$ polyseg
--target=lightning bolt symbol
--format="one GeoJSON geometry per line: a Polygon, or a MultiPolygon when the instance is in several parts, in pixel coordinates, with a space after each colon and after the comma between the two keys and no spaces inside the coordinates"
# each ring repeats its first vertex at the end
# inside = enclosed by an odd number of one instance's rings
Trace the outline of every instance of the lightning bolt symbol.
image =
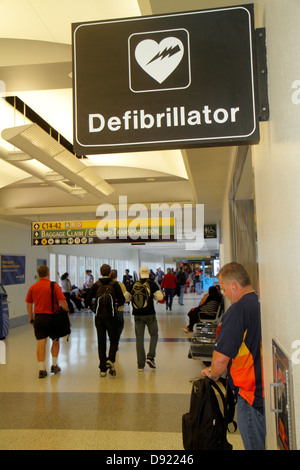
{"type": "Polygon", "coordinates": [[[167,47],[163,50],[165,51],[160,52],[147,63],[147,65],[151,63],[160,58],[161,60],[168,56],[169,57],[173,56],[181,50],[179,46],[177,45],[174,47],[172,46],[168,48],[167,47]]]}

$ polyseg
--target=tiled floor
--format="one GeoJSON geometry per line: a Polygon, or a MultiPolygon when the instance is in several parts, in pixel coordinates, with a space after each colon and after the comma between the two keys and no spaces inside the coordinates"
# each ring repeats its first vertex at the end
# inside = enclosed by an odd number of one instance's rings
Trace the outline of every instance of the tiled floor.
{"type": "MultiPolygon", "coordinates": [[[[71,449],[140,450],[182,450],[181,415],[189,410],[191,384],[190,379],[201,375],[202,362],[188,358],[189,344],[187,336],[180,328],[186,326],[188,310],[199,302],[199,296],[186,293],[182,308],[175,297],[173,312],[166,311],[165,306],[161,304],[156,305],[159,328],[159,342],[157,348],[156,371],[146,367],[143,373],[137,370],[135,345],[134,322],[129,306],[125,312],[125,326],[120,343],[116,366],[117,376],[99,377],[96,333],[92,314],[88,312],[71,315],[72,331],[69,341],[62,339],[59,360],[62,374],[50,375],[44,379],[38,379],[38,369],[36,359],[36,345],[32,328],[29,324],[12,329],[5,341],[6,351],[6,364],[0,365],[0,449],[71,449]]],[[[236,449],[244,449],[238,432],[227,437],[236,449]]],[[[146,344],[149,339],[146,333],[146,344]]]]}

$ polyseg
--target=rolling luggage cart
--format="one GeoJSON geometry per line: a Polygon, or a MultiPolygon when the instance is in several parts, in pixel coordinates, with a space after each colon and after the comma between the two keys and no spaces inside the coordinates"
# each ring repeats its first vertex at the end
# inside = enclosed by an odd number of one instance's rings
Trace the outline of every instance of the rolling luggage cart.
{"type": "Polygon", "coordinates": [[[214,332],[210,332],[202,336],[199,334],[191,338],[190,353],[190,358],[198,360],[206,361],[210,362],[213,354],[216,335],[216,329],[214,332]]]}
{"type": "Polygon", "coordinates": [[[213,354],[217,328],[221,321],[222,316],[223,312],[222,305],[220,304],[217,311],[215,319],[211,320],[205,319],[202,320],[194,326],[194,330],[189,352],[189,357],[193,359],[200,360],[204,362],[211,362],[212,356],[213,354]]]}

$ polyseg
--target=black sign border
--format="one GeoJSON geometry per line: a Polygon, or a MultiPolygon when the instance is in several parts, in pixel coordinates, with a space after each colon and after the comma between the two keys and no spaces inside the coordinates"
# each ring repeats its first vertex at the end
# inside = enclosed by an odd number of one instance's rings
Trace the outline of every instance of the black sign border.
{"type": "Polygon", "coordinates": [[[73,67],[73,114],[74,150],[77,155],[84,155],[104,153],[108,154],[113,153],[148,151],[174,149],[183,149],[205,147],[211,147],[226,146],[242,144],[256,144],[260,141],[259,128],[259,117],[258,106],[257,85],[256,56],[254,30],[254,4],[247,4],[233,6],[200,10],[170,13],[137,17],[85,22],[81,23],[72,24],[72,45],[73,67]],[[106,144],[83,144],[78,141],[77,134],[77,108],[76,65],[76,43],[75,38],[76,32],[80,27],[93,25],[134,21],[142,21],[156,18],[192,15],[207,13],[213,13],[219,11],[237,10],[242,9],[248,12],[249,18],[249,31],[250,55],[252,59],[251,66],[252,103],[253,129],[249,134],[244,135],[192,138],[173,140],[167,140],[140,142],[126,142],[106,144]]]}

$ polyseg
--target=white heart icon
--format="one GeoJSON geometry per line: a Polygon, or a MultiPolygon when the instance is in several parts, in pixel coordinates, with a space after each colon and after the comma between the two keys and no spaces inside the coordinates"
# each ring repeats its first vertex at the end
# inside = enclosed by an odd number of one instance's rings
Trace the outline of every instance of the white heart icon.
{"type": "Polygon", "coordinates": [[[137,46],[135,50],[135,57],[139,65],[143,70],[160,84],[164,82],[172,73],[177,67],[181,61],[184,53],[184,47],[181,41],[175,37],[167,37],[159,43],[150,39],[142,40],[137,46]]]}

